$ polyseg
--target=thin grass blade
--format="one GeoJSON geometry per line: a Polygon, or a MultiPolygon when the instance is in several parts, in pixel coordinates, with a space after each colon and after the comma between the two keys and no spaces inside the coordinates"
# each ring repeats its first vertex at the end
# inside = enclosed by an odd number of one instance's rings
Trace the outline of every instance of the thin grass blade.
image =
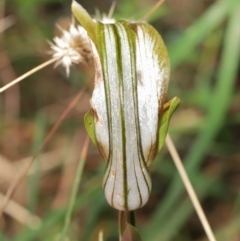
{"type": "Polygon", "coordinates": [[[64,227],[63,228],[59,241],[64,241],[67,235],[67,232],[70,224],[71,218],[74,209],[75,201],[76,203],[77,192],[81,179],[85,162],[89,143],[89,139],[90,138],[86,137],[82,150],[80,157],[79,165],[78,166],[75,179],[70,198],[65,219],[64,227]]]}
{"type": "MultiPolygon", "coordinates": [[[[185,166],[187,171],[191,176],[195,175],[198,168],[205,155],[206,155],[214,139],[219,132],[226,117],[226,114],[228,109],[236,78],[239,61],[240,45],[239,14],[240,8],[239,4],[233,9],[234,11],[229,21],[226,32],[223,47],[222,59],[219,67],[216,87],[212,94],[212,98],[209,107],[207,119],[205,126],[202,129],[185,158],[185,166]]],[[[181,185],[178,177],[176,175],[165,197],[161,203],[161,207],[155,212],[151,222],[147,225],[148,232],[156,233],[159,231],[151,229],[152,223],[163,223],[170,210],[178,201],[184,187],[181,185]]],[[[178,63],[181,58],[177,59],[176,63],[178,63]]],[[[219,2],[218,4],[223,4],[223,2],[219,2]]]]}

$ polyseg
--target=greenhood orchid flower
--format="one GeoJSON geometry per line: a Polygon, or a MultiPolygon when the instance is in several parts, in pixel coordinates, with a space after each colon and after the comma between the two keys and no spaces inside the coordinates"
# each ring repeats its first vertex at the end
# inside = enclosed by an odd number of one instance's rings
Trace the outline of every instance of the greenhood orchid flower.
{"type": "Polygon", "coordinates": [[[119,210],[128,211],[140,208],[148,201],[151,190],[151,181],[148,168],[163,144],[167,131],[169,122],[173,112],[179,104],[179,99],[175,98],[169,103],[165,104],[169,79],[170,68],[167,50],[161,37],[151,25],[142,22],[134,23],[122,20],[112,24],[106,24],[91,19],[88,13],[78,4],[74,1],[72,5],[72,11],[90,37],[95,68],[95,85],[91,101],[92,110],[85,115],[85,126],[91,138],[96,145],[107,164],[103,181],[103,187],[106,199],[111,206],[119,210]]]}

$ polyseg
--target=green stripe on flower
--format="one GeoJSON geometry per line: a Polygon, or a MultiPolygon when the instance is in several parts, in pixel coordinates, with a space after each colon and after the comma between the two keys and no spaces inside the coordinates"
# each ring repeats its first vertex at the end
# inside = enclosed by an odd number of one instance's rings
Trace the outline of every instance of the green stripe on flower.
{"type": "Polygon", "coordinates": [[[144,23],[130,23],[126,21],[119,21],[114,24],[103,24],[99,22],[93,22],[90,17],[86,17],[86,11],[82,17],[81,13],[81,7],[74,2],[73,11],[80,22],[89,34],[92,41],[93,56],[95,65],[95,86],[91,102],[93,113],[96,142],[100,152],[107,163],[103,184],[104,191],[106,198],[110,205],[119,210],[134,210],[143,206],[147,201],[149,197],[151,189],[151,180],[148,171],[148,167],[154,158],[158,150],[158,132],[161,113],[166,95],[169,76],[169,62],[166,48],[160,36],[152,26],[144,23]]]}

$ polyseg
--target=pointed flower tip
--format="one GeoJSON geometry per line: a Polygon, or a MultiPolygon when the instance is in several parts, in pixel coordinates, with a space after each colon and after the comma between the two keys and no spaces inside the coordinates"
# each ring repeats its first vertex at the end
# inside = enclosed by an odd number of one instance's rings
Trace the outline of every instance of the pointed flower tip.
{"type": "Polygon", "coordinates": [[[79,5],[81,8],[81,5],[78,4],[75,0],[72,0],[71,8],[72,10],[73,11],[79,7],[79,5]]]}
{"type": "Polygon", "coordinates": [[[95,42],[96,37],[95,35],[96,23],[91,17],[85,9],[79,4],[75,1],[73,0],[71,9],[72,9],[73,14],[83,27],[88,33],[89,37],[95,42]]]}
{"type": "Polygon", "coordinates": [[[80,21],[81,25],[82,23],[83,22],[85,21],[83,20],[91,21],[91,17],[90,16],[84,8],[74,0],[72,2],[71,9],[76,18],[80,21]],[[88,19],[85,19],[86,18],[88,19]]]}

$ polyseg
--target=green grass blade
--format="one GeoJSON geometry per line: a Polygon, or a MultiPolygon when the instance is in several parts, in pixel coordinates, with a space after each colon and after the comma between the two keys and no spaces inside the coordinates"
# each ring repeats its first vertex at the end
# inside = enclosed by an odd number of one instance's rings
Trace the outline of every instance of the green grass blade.
{"type": "Polygon", "coordinates": [[[77,169],[73,187],[72,190],[69,202],[67,209],[64,226],[62,231],[61,234],[59,241],[64,241],[67,235],[67,233],[70,223],[72,214],[74,209],[74,205],[76,200],[78,188],[81,180],[82,175],[85,162],[86,156],[89,140],[89,138],[87,137],[84,143],[82,150],[81,156],[78,167],[77,169]]]}
{"type": "Polygon", "coordinates": [[[81,240],[91,240],[91,238],[93,235],[93,230],[95,230],[97,226],[98,228],[100,216],[103,214],[103,210],[105,210],[108,208],[109,208],[107,203],[105,199],[103,198],[101,199],[99,199],[96,203],[96,200],[89,200],[89,206],[91,207],[88,211],[87,217],[86,217],[85,221],[85,225],[86,229],[84,230],[84,234],[81,240]]]}
{"type": "MultiPolygon", "coordinates": [[[[66,217],[67,207],[60,210],[54,211],[49,212],[46,216],[42,218],[42,224],[37,230],[27,229],[25,230],[14,239],[16,241],[31,241],[36,239],[41,235],[43,241],[44,239],[44,235],[48,235],[50,230],[52,231],[54,227],[66,217]]],[[[78,197],[77,196],[76,202],[74,206],[74,211],[78,210],[79,211],[85,205],[89,203],[89,200],[99,200],[100,197],[102,197],[101,180],[98,178],[95,179],[90,181],[89,185],[88,186],[84,192],[78,197]]]]}
{"type": "MultiPolygon", "coordinates": [[[[167,219],[165,218],[164,222],[159,223],[157,222],[151,223],[151,228],[149,229],[150,228],[145,229],[144,236],[144,240],[154,241],[158,241],[161,238],[162,241],[168,240],[172,240],[178,232],[179,229],[183,227],[186,223],[187,220],[194,210],[194,208],[189,198],[187,196],[186,198],[183,202],[182,200],[178,202],[178,205],[176,205],[174,211],[168,214],[168,218],[167,219]],[[153,231],[156,230],[158,231],[153,231]]],[[[207,196],[210,188],[211,186],[215,185],[215,184],[217,180],[213,179],[212,180],[205,178],[199,173],[197,173],[194,177],[192,181],[197,184],[195,186],[198,191],[198,196],[200,200],[201,200],[207,196]]]]}
{"type": "MultiPolygon", "coordinates": [[[[214,139],[219,132],[226,117],[226,114],[233,90],[239,63],[240,42],[239,19],[239,15],[240,7],[238,6],[231,18],[228,25],[224,40],[222,58],[218,73],[218,80],[215,89],[212,94],[212,98],[209,104],[209,109],[206,123],[193,144],[186,157],[184,162],[188,173],[191,176],[195,175],[196,171],[204,157],[207,153],[214,139]]],[[[161,208],[157,210],[152,218],[152,220],[147,227],[151,230],[151,225],[156,222],[160,225],[165,222],[165,217],[174,205],[179,199],[179,197],[183,190],[183,186],[180,181],[178,176],[176,176],[173,181],[164,199],[161,204],[161,208]]],[[[152,230],[153,234],[157,230],[152,230]]]]}
{"type": "Polygon", "coordinates": [[[175,68],[178,65],[190,54],[197,44],[201,43],[203,39],[221,23],[223,22],[229,12],[236,7],[238,0],[221,0],[223,1],[218,1],[213,4],[211,8],[210,8],[191,26],[189,28],[183,36],[173,44],[169,48],[169,52],[171,63],[171,68],[175,68]]]}

